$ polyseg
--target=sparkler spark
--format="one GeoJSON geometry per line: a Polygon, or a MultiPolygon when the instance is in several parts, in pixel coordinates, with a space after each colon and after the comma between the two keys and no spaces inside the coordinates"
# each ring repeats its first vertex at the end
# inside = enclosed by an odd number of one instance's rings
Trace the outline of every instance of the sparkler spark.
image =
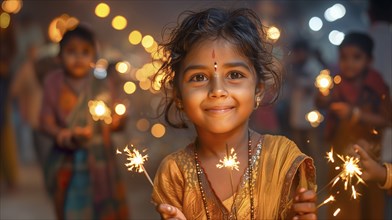
{"type": "Polygon", "coordinates": [[[337,216],[341,210],[339,207],[333,214],[333,216],[337,216]]]}
{"type": "Polygon", "coordinates": [[[237,159],[237,154],[235,152],[234,148],[232,148],[229,154],[226,155],[223,160],[220,160],[216,167],[220,169],[224,167],[229,169],[231,170],[235,169],[235,170],[239,171],[239,166],[240,162],[237,159]]]}
{"type": "Polygon", "coordinates": [[[325,157],[329,160],[327,161],[330,162],[334,163],[333,150],[333,148],[331,148],[331,151],[327,152],[327,156],[325,157]]]}
{"type": "Polygon", "coordinates": [[[329,197],[325,200],[319,205],[316,207],[319,208],[324,205],[330,202],[336,201],[334,196],[333,195],[329,195],[331,196],[329,197]]]}
{"type": "Polygon", "coordinates": [[[361,183],[365,184],[364,180],[359,176],[362,175],[362,172],[358,164],[359,164],[359,158],[352,157],[346,156],[344,157],[340,155],[337,155],[339,159],[343,160],[343,164],[341,167],[342,170],[338,175],[340,178],[344,183],[345,188],[343,189],[347,190],[348,186],[352,184],[352,180],[355,176],[357,179],[357,184],[361,183]]]}
{"type": "Polygon", "coordinates": [[[353,199],[355,199],[359,196],[361,195],[361,194],[357,192],[353,184],[352,187],[352,195],[351,195],[353,199]]]}

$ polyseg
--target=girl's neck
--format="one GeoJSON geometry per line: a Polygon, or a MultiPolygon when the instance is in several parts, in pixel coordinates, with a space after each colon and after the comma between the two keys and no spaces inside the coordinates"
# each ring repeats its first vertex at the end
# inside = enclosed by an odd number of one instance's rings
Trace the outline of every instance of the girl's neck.
{"type": "Polygon", "coordinates": [[[222,157],[222,155],[226,155],[227,149],[226,145],[230,148],[228,149],[234,148],[238,152],[243,149],[247,149],[248,139],[248,132],[249,130],[247,122],[246,125],[238,128],[226,133],[219,134],[202,131],[200,129],[196,129],[198,134],[197,140],[196,141],[199,154],[205,157],[222,157]]]}

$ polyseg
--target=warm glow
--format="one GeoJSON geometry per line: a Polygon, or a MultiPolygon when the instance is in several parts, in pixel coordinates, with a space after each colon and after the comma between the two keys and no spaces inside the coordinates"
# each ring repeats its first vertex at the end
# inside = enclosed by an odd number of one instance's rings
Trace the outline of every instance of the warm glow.
{"type": "Polygon", "coordinates": [[[333,89],[333,80],[330,74],[329,70],[325,69],[319,72],[321,73],[316,77],[315,85],[324,96],[327,96],[329,93],[329,91],[332,87],[333,89]]]}
{"type": "Polygon", "coordinates": [[[144,131],[143,132],[148,130],[150,126],[150,124],[148,120],[144,118],[140,119],[139,119],[136,124],[136,128],[140,131],[144,131]]]}
{"type": "Polygon", "coordinates": [[[129,42],[133,45],[136,45],[140,43],[142,39],[142,35],[139,31],[135,30],[133,31],[129,34],[129,39],[128,37],[129,42]]]}
{"type": "Polygon", "coordinates": [[[126,111],[126,109],[125,105],[120,103],[121,104],[118,104],[115,106],[115,110],[116,114],[120,115],[124,115],[126,111]]]}
{"type": "Polygon", "coordinates": [[[130,81],[129,81],[125,83],[123,89],[124,87],[124,92],[128,94],[132,94],[136,91],[136,87],[135,83],[134,83],[130,81]]]}
{"type": "Polygon", "coordinates": [[[164,136],[165,132],[165,128],[162,124],[158,123],[156,124],[154,124],[151,129],[151,133],[154,137],[158,138],[162,138],[160,137],[164,136]]]}
{"type": "Polygon", "coordinates": [[[141,81],[140,80],[139,85],[142,90],[149,90],[151,87],[151,80],[147,79],[145,81],[141,81]]]}
{"type": "Polygon", "coordinates": [[[280,31],[277,27],[273,26],[272,26],[268,28],[267,33],[268,38],[272,40],[278,40],[280,36],[280,31]]]}
{"type": "Polygon", "coordinates": [[[91,114],[94,121],[103,120],[106,124],[110,124],[112,122],[111,113],[110,109],[107,106],[103,101],[97,100],[92,100],[88,102],[88,103],[90,114],[91,114]]]}
{"type": "Polygon", "coordinates": [[[336,75],[333,79],[333,80],[335,84],[339,84],[340,83],[342,79],[340,75],[336,75]]]}
{"type": "Polygon", "coordinates": [[[48,28],[48,33],[49,37],[53,42],[57,43],[61,40],[63,35],[67,30],[71,30],[75,28],[79,23],[78,19],[74,17],[70,17],[69,15],[65,14],[64,14],[59,17],[54,18],[51,22],[48,28]]]}
{"type": "Polygon", "coordinates": [[[19,12],[22,7],[22,3],[23,4],[21,0],[4,0],[2,3],[2,8],[5,12],[10,13],[11,13],[15,14],[19,12]]]}
{"type": "Polygon", "coordinates": [[[109,15],[110,11],[110,7],[105,3],[101,3],[96,6],[95,11],[96,16],[103,18],[107,17],[109,15]]]}
{"type": "Polygon", "coordinates": [[[157,51],[158,47],[158,46],[157,42],[154,41],[151,47],[145,48],[146,52],[151,53],[153,53],[157,51]]]}
{"type": "Polygon", "coordinates": [[[0,27],[4,29],[8,27],[10,23],[10,21],[11,19],[9,14],[5,12],[3,12],[2,14],[1,12],[0,19],[0,27]]]}
{"type": "Polygon", "coordinates": [[[307,114],[306,115],[306,120],[310,123],[312,127],[317,127],[324,119],[323,115],[318,111],[316,110],[314,110],[312,111],[307,114]]]}
{"type": "Polygon", "coordinates": [[[125,17],[121,16],[117,16],[113,18],[112,23],[113,28],[117,30],[121,30],[125,29],[127,25],[127,21],[125,17]]]}
{"type": "Polygon", "coordinates": [[[115,67],[116,69],[119,73],[123,73],[123,74],[129,71],[130,67],[130,66],[129,62],[125,61],[120,61],[122,62],[118,62],[115,67]]]}
{"type": "Polygon", "coordinates": [[[147,35],[143,37],[142,42],[142,46],[145,48],[149,48],[154,44],[154,40],[152,36],[148,35],[147,35]]]}

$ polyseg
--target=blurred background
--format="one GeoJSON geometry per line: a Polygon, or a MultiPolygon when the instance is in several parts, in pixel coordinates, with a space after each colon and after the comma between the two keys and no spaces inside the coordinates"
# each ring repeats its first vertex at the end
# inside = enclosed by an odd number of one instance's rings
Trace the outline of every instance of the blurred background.
{"type": "MultiPolygon", "coordinates": [[[[282,93],[274,104],[264,106],[255,111],[250,121],[253,129],[262,133],[281,134],[293,139],[302,150],[314,158],[318,173],[318,185],[322,186],[328,183],[328,165],[324,155],[330,148],[324,137],[326,111],[317,107],[314,100],[319,92],[327,92],[341,81],[338,66],[338,46],[349,31],[357,31],[380,35],[389,42],[389,49],[375,39],[375,49],[382,47],[384,59],[391,60],[391,19],[378,20],[368,12],[372,6],[383,13],[390,12],[390,4],[380,1],[355,0],[337,1],[282,0],[270,1],[241,1],[227,0],[223,1],[165,0],[161,1],[81,0],[1,0],[0,31],[12,35],[2,34],[1,44],[2,56],[2,69],[4,69],[3,61],[8,63],[7,71],[1,71],[2,144],[1,167],[11,175],[1,176],[0,219],[55,219],[54,207],[46,188],[43,174],[45,163],[51,151],[51,142],[40,134],[38,118],[42,100],[44,79],[48,73],[60,67],[58,59],[59,43],[65,31],[80,23],[88,26],[96,35],[98,46],[98,54],[93,73],[98,80],[106,80],[114,74],[121,99],[108,108],[115,114],[126,115],[123,128],[112,133],[113,149],[122,149],[128,144],[133,144],[141,149],[146,149],[149,158],[145,165],[147,171],[153,177],[160,162],[164,156],[184,146],[196,138],[193,129],[175,129],[167,126],[162,118],[157,116],[157,110],[162,95],[154,90],[149,78],[159,66],[158,59],[162,56],[156,48],[162,40],[164,27],[174,27],[180,13],[186,10],[196,11],[211,7],[237,8],[244,7],[253,9],[261,18],[280,68],[285,70],[282,93]],[[377,33],[379,24],[387,26],[386,31],[377,33]]],[[[130,219],[159,219],[150,200],[152,188],[143,174],[126,171],[124,155],[116,156],[119,171],[125,183],[130,219]]],[[[385,83],[391,86],[391,71],[390,66],[379,70],[383,75],[385,83]]],[[[321,219],[328,218],[324,206],[319,213],[321,219]]],[[[378,65],[377,60],[379,55],[375,55],[373,64],[378,65]]]]}

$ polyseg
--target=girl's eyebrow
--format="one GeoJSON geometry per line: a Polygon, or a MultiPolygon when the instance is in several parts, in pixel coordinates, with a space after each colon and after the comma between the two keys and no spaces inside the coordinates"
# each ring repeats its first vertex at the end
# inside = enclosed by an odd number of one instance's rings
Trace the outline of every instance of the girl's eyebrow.
{"type": "MultiPolygon", "coordinates": [[[[222,66],[226,68],[238,67],[242,67],[248,70],[248,71],[252,71],[251,70],[249,66],[249,65],[242,61],[236,61],[232,62],[226,63],[222,66]]],[[[190,65],[185,68],[183,72],[184,73],[185,73],[190,70],[205,70],[212,69],[210,68],[214,66],[213,65],[209,66],[196,64],[194,65],[190,65]]]]}

